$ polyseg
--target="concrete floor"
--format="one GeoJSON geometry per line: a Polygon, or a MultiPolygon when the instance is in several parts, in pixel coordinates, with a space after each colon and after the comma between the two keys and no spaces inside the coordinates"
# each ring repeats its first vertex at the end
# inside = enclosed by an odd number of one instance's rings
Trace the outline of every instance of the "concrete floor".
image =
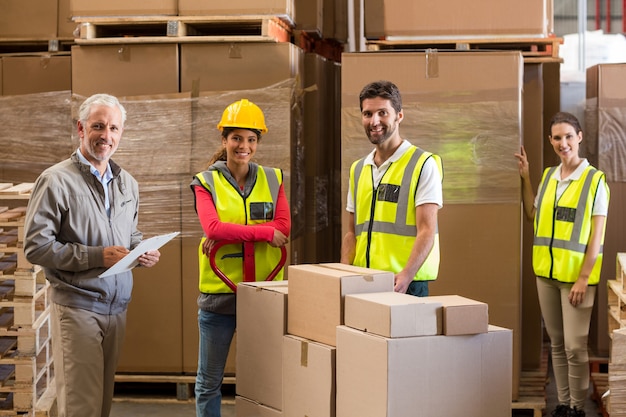
{"type": "MultiPolygon", "coordinates": [[[[191,399],[183,401],[176,400],[176,387],[169,386],[169,391],[149,384],[152,388],[148,393],[128,387],[116,394],[110,417],[195,417],[195,402],[191,399]]],[[[222,417],[235,417],[234,394],[234,385],[225,386],[222,408],[222,417]]],[[[554,380],[549,366],[550,380],[546,388],[547,406],[543,416],[549,416],[558,403],[554,380]]],[[[602,417],[601,411],[591,397],[592,389],[591,386],[585,407],[586,417],[602,417]]],[[[512,417],[518,417],[533,416],[533,410],[512,410],[512,417]]],[[[444,417],[442,416],[428,416],[432,417],[444,417]]]]}
{"type": "MultiPolygon", "coordinates": [[[[194,417],[196,416],[194,399],[184,400],[176,400],[176,387],[172,384],[145,384],[139,389],[138,385],[126,384],[117,384],[123,388],[121,390],[116,389],[116,394],[109,417],[194,417]],[[145,388],[146,385],[153,388],[148,391],[145,388]]],[[[223,389],[222,412],[222,417],[235,417],[235,412],[234,385],[225,385],[223,389]]]]}

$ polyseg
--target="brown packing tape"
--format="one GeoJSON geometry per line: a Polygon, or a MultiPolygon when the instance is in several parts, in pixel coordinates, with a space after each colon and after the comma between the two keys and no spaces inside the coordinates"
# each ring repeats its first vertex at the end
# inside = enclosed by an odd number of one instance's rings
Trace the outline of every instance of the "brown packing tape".
{"type": "Polygon", "coordinates": [[[427,79],[434,78],[438,78],[439,76],[438,57],[438,53],[437,49],[429,48],[426,51],[426,69],[425,74],[427,79]]]}
{"type": "Polygon", "coordinates": [[[301,352],[300,365],[304,367],[308,367],[308,342],[304,340],[302,341],[301,342],[301,352]]]}
{"type": "Polygon", "coordinates": [[[230,45],[229,52],[229,58],[234,59],[238,59],[242,58],[242,55],[241,46],[234,43],[230,45]]]}
{"type": "Polygon", "coordinates": [[[51,56],[42,56],[40,60],[40,65],[43,69],[47,69],[50,63],[51,58],[49,57],[51,56]]]}
{"type": "Polygon", "coordinates": [[[121,61],[126,62],[130,62],[131,58],[131,51],[129,46],[123,46],[118,49],[118,59],[121,61]]]}

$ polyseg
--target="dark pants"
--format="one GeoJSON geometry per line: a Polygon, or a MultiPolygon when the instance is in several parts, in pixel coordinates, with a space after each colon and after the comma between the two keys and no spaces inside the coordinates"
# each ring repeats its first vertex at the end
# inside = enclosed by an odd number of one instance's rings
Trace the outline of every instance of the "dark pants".
{"type": "Polygon", "coordinates": [[[412,281],[407,290],[407,294],[408,294],[419,297],[427,297],[429,294],[428,285],[428,281],[412,281]]]}

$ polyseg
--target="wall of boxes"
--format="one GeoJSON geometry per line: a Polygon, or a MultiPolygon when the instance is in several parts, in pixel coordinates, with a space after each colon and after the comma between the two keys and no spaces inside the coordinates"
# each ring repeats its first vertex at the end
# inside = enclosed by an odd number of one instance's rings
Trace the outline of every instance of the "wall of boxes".
{"type": "MultiPolygon", "coordinates": [[[[470,10],[459,0],[437,2],[390,0],[358,2],[348,11],[347,0],[235,0],[222,4],[195,0],[111,1],[104,5],[85,0],[31,1],[4,0],[5,12],[0,17],[0,120],[5,128],[0,134],[0,182],[32,182],[43,169],[68,156],[79,143],[73,127],[77,107],[84,96],[103,91],[120,96],[130,115],[116,160],[140,181],[142,207],[140,226],[146,236],[180,230],[182,236],[164,247],[162,261],[152,271],[136,271],[134,297],[129,310],[128,332],[119,372],[194,375],[197,362],[197,245],[201,234],[189,188],[191,176],[200,171],[219,143],[215,126],[225,105],[246,96],[265,110],[269,131],[263,138],[257,161],[284,170],[293,219],[289,264],[297,265],[338,261],[349,163],[370,151],[359,124],[358,91],[370,80],[385,78],[393,80],[402,90],[406,114],[401,133],[410,141],[441,156],[444,163],[444,209],[439,213],[442,262],[439,280],[430,287],[432,295],[459,295],[488,304],[490,324],[512,330],[511,398],[517,398],[521,371],[541,367],[543,335],[531,263],[532,225],[523,221],[520,211],[520,186],[513,154],[524,143],[530,159],[533,183],[538,183],[543,167],[556,163],[551,148],[544,145],[547,133],[544,121],[559,109],[559,40],[552,37],[552,4],[550,0],[482,2],[470,10]],[[354,51],[341,53],[354,38],[358,41],[354,51]],[[349,15],[364,17],[349,25],[349,15]]],[[[622,103],[612,96],[614,80],[590,74],[604,86],[588,94],[599,120],[622,103]]],[[[601,294],[589,342],[598,354],[608,353],[607,320],[601,294]]],[[[621,219],[609,216],[605,261],[623,248],[621,219]]],[[[619,171],[611,184],[611,211],[621,204],[619,171]]],[[[610,153],[600,146],[588,150],[597,154],[600,167],[613,165],[605,159],[610,153]]],[[[600,123],[591,143],[604,144],[605,125],[600,123]]],[[[237,375],[234,351],[226,373],[237,375]]],[[[239,327],[238,340],[249,338],[239,327]]]]}

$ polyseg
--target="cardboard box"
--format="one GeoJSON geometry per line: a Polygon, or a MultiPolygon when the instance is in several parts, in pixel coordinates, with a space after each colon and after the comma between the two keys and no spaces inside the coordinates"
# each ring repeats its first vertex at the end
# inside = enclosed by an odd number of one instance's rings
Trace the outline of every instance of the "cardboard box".
{"type": "Polygon", "coordinates": [[[3,65],[4,69],[2,74],[0,74],[3,86],[2,90],[4,95],[11,95],[30,94],[57,91],[67,91],[71,90],[71,57],[69,55],[56,55],[43,54],[35,56],[6,56],[2,57],[3,65]]]}
{"type": "Polygon", "coordinates": [[[425,0],[369,0],[364,3],[365,27],[365,38],[376,39],[383,37],[405,37],[410,36],[428,38],[474,36],[514,35],[532,37],[543,37],[553,32],[552,0],[533,0],[522,2],[511,0],[490,0],[477,2],[468,8],[466,3],[461,0],[442,0],[435,3],[425,0]]]}
{"type": "Polygon", "coordinates": [[[296,29],[306,32],[311,33],[323,38],[324,20],[326,10],[324,7],[325,0],[294,0],[296,29]]]}
{"type": "Polygon", "coordinates": [[[237,367],[236,375],[237,379],[236,390],[237,394],[274,409],[283,410],[283,376],[281,372],[283,352],[283,335],[286,334],[288,281],[277,281],[275,282],[261,282],[241,283],[237,290],[237,332],[238,336],[236,361],[237,367]]]}
{"type": "Polygon", "coordinates": [[[621,63],[596,65],[587,69],[586,82],[585,132],[581,144],[581,156],[587,157],[591,164],[605,173],[610,192],[610,204],[606,227],[601,276],[601,282],[598,286],[596,302],[590,330],[590,345],[596,355],[607,355],[610,351],[611,342],[608,325],[607,289],[606,280],[615,279],[615,260],[617,253],[626,251],[626,222],[622,214],[626,209],[626,171],[624,162],[626,158],[626,149],[623,144],[626,136],[626,122],[624,118],[626,111],[626,63],[621,63]]]}
{"type": "Polygon", "coordinates": [[[443,335],[465,335],[482,333],[486,333],[488,330],[489,317],[488,312],[488,304],[457,295],[445,295],[443,296],[430,296],[428,298],[436,302],[440,302],[443,307],[443,335]]]}
{"type": "Polygon", "coordinates": [[[280,417],[284,414],[279,410],[275,410],[271,408],[255,402],[249,399],[239,396],[235,396],[235,412],[236,417],[280,417]]]}
{"type": "Polygon", "coordinates": [[[310,264],[302,265],[292,265],[288,267],[289,277],[288,333],[332,346],[336,344],[336,326],[344,324],[343,308],[344,296],[348,294],[375,292],[393,291],[393,273],[374,270],[352,272],[310,264]]]}
{"type": "Polygon", "coordinates": [[[197,44],[189,43],[181,45],[181,55],[180,62],[181,72],[180,85],[181,91],[217,91],[240,90],[264,88],[297,76],[303,67],[304,52],[298,47],[291,43],[251,42],[238,42],[236,43],[209,43],[197,44]]]}
{"type": "Polygon", "coordinates": [[[78,24],[72,21],[72,17],[70,9],[70,4],[71,0],[58,0],[58,13],[57,34],[57,38],[74,39],[73,31],[77,28],[78,24]]]}
{"type": "Polygon", "coordinates": [[[294,0],[232,0],[227,2],[223,2],[199,0],[178,0],[178,12],[180,16],[193,15],[266,15],[284,16],[293,19],[294,0]]]}
{"type": "Polygon", "coordinates": [[[624,122],[624,115],[626,111],[626,63],[618,63],[614,64],[600,64],[588,68],[586,74],[586,126],[587,130],[581,145],[581,153],[588,158],[591,164],[605,173],[607,181],[626,182],[626,148],[624,144],[624,136],[626,132],[626,122],[624,122]]]}
{"type": "Polygon", "coordinates": [[[177,15],[177,0],[152,0],[148,1],[142,0],[111,0],[104,2],[96,2],[88,0],[70,0],[70,9],[71,15],[75,17],[96,16],[134,16],[157,15],[177,15]]]}
{"type": "Polygon", "coordinates": [[[335,417],[335,365],[336,351],[334,347],[318,343],[292,335],[284,335],[283,340],[283,362],[282,366],[283,380],[289,382],[283,385],[284,401],[283,413],[286,416],[335,417]]]}
{"type": "Polygon", "coordinates": [[[57,35],[57,1],[43,0],[0,0],[0,38],[41,39],[54,39],[57,35]]]}
{"type": "Polygon", "coordinates": [[[417,297],[404,293],[388,292],[380,293],[354,294],[346,295],[345,300],[344,321],[347,326],[370,333],[390,338],[401,337],[428,336],[442,334],[442,303],[427,297],[417,297]]]}
{"type": "Polygon", "coordinates": [[[177,44],[117,44],[115,45],[92,45],[82,46],[76,45],[72,47],[72,90],[74,94],[89,96],[95,93],[105,92],[120,97],[178,93],[179,73],[179,57],[177,44]]]}
{"type": "Polygon", "coordinates": [[[181,268],[181,240],[177,237],[160,249],[161,259],[153,268],[137,268],[133,271],[134,285],[131,302],[128,309],[126,337],[121,351],[117,372],[146,373],[182,373],[182,330],[180,324],[182,320],[181,313],[182,309],[181,284],[180,274],[181,268]]]}
{"type": "Polygon", "coordinates": [[[417,409],[422,416],[459,416],[468,417],[507,416],[511,414],[512,346],[512,330],[491,326],[489,333],[461,336],[426,336],[403,338],[386,338],[339,325],[337,332],[337,417],[403,417],[415,415],[417,409]]]}

